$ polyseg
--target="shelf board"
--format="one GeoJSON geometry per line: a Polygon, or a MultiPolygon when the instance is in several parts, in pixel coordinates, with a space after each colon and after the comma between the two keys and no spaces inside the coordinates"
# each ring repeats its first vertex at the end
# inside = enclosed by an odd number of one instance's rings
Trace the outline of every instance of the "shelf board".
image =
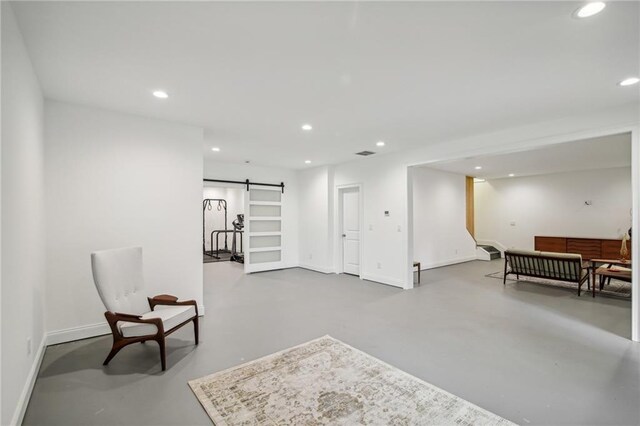
{"type": "Polygon", "coordinates": [[[281,236],[283,232],[279,231],[266,231],[264,232],[249,232],[248,235],[249,237],[256,236],[281,236]]]}
{"type": "Polygon", "coordinates": [[[248,251],[252,253],[259,252],[280,251],[282,250],[281,246],[273,246],[275,247],[271,247],[253,248],[248,251]]]}
{"type": "Polygon", "coordinates": [[[249,201],[250,206],[251,205],[262,206],[281,206],[282,204],[281,202],[269,201],[249,201]]]}
{"type": "Polygon", "coordinates": [[[249,219],[250,223],[252,221],[281,221],[283,217],[279,216],[251,216],[249,219]]]}

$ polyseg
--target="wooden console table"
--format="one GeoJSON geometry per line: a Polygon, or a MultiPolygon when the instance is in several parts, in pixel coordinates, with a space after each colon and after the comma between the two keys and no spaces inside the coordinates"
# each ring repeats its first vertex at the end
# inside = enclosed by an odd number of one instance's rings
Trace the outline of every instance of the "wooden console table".
{"type": "MultiPolygon", "coordinates": [[[[564,253],[576,253],[581,255],[583,260],[600,259],[616,259],[620,257],[620,249],[622,240],[618,239],[606,239],[588,238],[566,237],[534,236],[534,250],[541,251],[564,253]]],[[[629,256],[631,256],[631,243],[626,243],[629,250],[629,256]]]]}

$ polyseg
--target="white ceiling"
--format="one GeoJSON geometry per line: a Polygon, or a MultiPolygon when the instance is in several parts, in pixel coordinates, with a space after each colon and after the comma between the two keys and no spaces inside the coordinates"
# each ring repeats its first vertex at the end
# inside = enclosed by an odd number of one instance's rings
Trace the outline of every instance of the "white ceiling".
{"type": "Polygon", "coordinates": [[[444,162],[425,165],[427,167],[464,175],[487,179],[508,178],[510,173],[518,177],[576,171],[601,169],[631,166],[631,135],[627,133],[558,144],[533,150],[444,162]],[[483,167],[476,171],[475,166],[483,167]]]}
{"type": "Polygon", "coordinates": [[[460,137],[639,102],[638,86],[622,88],[615,83],[626,77],[640,74],[638,2],[610,2],[602,13],[582,21],[571,17],[579,2],[276,2],[15,2],[13,6],[46,97],[196,125],[205,127],[206,157],[229,161],[251,160],[255,164],[298,168],[353,160],[355,152],[367,149],[384,152],[406,149],[460,137]],[[159,101],[150,95],[154,89],[165,89],[171,98],[159,101]],[[311,133],[301,132],[300,125],[307,122],[315,127],[311,133]],[[388,145],[380,150],[374,144],[383,139],[388,145]],[[210,152],[213,145],[222,148],[219,153],[210,152]]]}

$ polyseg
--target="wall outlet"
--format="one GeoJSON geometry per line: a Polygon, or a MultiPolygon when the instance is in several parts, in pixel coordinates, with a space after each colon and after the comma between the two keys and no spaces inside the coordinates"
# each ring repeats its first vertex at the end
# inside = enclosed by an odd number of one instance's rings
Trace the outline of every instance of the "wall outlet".
{"type": "Polygon", "coordinates": [[[310,261],[313,257],[312,253],[311,255],[310,253],[308,257],[309,259],[310,261]]]}
{"type": "Polygon", "coordinates": [[[373,225],[371,224],[369,224],[369,231],[372,231],[373,229],[373,225]]]}
{"type": "Polygon", "coordinates": [[[454,255],[455,253],[457,255],[458,253],[458,249],[455,249],[454,251],[454,255]]]}
{"type": "Polygon", "coordinates": [[[381,269],[381,264],[379,261],[377,264],[377,269],[381,269]]]}
{"type": "Polygon", "coordinates": [[[401,232],[401,225],[398,225],[397,228],[397,232],[401,232]]]}
{"type": "Polygon", "coordinates": [[[31,338],[27,338],[27,355],[31,355],[32,351],[32,342],[31,338]]]}

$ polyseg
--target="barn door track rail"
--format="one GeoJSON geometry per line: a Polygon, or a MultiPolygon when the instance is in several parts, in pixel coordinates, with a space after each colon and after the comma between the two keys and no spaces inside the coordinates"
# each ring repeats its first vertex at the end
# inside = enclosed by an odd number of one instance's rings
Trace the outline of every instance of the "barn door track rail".
{"type": "Polygon", "coordinates": [[[206,178],[202,181],[206,182],[227,183],[245,185],[248,192],[251,185],[258,186],[277,187],[281,188],[282,193],[284,193],[285,185],[282,181],[280,184],[263,183],[257,182],[251,182],[248,178],[244,181],[223,180],[217,179],[206,179],[206,178]]]}

